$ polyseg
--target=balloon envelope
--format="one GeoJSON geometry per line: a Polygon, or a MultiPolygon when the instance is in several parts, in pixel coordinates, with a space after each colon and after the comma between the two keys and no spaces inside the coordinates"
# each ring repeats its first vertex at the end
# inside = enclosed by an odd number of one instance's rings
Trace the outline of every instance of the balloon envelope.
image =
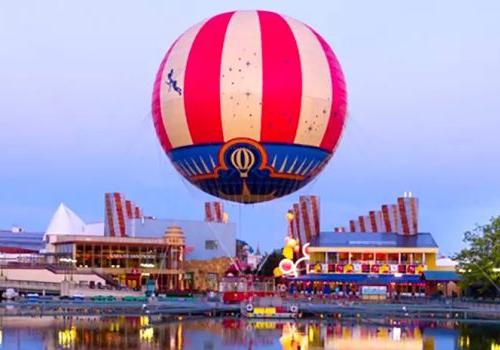
{"type": "Polygon", "coordinates": [[[342,133],[346,116],[346,89],[340,65],[328,43],[310,27],[294,19],[267,11],[236,11],[217,15],[190,28],[175,41],[166,54],[158,71],[153,93],[152,110],[155,128],[162,147],[180,174],[203,191],[224,199],[246,203],[266,201],[292,193],[310,182],[324,167],[332,155],[342,133]]]}

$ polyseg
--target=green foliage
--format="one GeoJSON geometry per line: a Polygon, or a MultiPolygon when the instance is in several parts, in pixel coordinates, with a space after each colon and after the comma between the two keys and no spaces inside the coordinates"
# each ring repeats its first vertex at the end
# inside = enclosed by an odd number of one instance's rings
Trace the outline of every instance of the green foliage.
{"type": "Polygon", "coordinates": [[[279,263],[284,257],[282,254],[282,249],[277,249],[273,251],[269,254],[270,255],[264,257],[263,261],[263,265],[260,268],[258,275],[265,276],[273,276],[273,272],[274,268],[278,267],[279,263]]]}
{"type": "Polygon", "coordinates": [[[476,296],[493,297],[499,295],[500,279],[500,216],[491,219],[489,224],[478,226],[471,231],[465,232],[463,240],[468,246],[453,257],[459,262],[459,270],[463,275],[462,286],[466,292],[468,291],[476,296]]]}

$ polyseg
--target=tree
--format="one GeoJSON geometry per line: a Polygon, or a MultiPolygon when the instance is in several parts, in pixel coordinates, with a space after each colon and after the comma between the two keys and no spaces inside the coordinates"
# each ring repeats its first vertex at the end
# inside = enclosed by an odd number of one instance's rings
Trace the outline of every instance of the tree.
{"type": "Polygon", "coordinates": [[[458,261],[458,266],[463,278],[461,283],[465,292],[477,296],[491,297],[500,296],[500,216],[491,219],[489,224],[481,226],[477,225],[472,231],[465,232],[463,241],[467,243],[467,247],[454,256],[454,260],[458,261]]]}
{"type": "Polygon", "coordinates": [[[273,276],[273,271],[279,264],[279,263],[284,257],[282,254],[282,249],[276,249],[269,254],[264,257],[261,264],[262,264],[258,269],[258,274],[262,276],[273,276]]]}

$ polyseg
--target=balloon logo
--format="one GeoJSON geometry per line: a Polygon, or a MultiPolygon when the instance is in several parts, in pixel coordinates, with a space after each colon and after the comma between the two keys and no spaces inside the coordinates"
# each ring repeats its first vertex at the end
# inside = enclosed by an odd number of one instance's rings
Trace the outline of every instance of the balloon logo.
{"type": "Polygon", "coordinates": [[[255,156],[251,151],[246,148],[239,148],[232,152],[231,157],[231,162],[234,167],[239,171],[241,178],[248,178],[248,171],[252,168],[255,163],[255,156]]]}

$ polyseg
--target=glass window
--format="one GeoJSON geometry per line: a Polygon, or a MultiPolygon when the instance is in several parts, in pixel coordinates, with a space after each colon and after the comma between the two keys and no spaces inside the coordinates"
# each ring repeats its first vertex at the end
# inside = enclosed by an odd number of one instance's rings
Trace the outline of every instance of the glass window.
{"type": "Polygon", "coordinates": [[[337,263],[337,253],[335,252],[328,252],[327,255],[327,259],[328,263],[333,264],[333,263],[337,263]]]}
{"type": "Polygon", "coordinates": [[[218,246],[216,240],[206,240],[205,243],[205,249],[208,250],[216,250],[218,246]]]}
{"type": "Polygon", "coordinates": [[[397,253],[389,253],[388,256],[388,263],[391,264],[397,264],[398,262],[399,257],[397,253]]]}
{"type": "Polygon", "coordinates": [[[351,253],[351,262],[361,262],[362,260],[362,254],[360,253],[351,253]]]}
{"type": "Polygon", "coordinates": [[[417,264],[422,264],[423,262],[423,254],[421,253],[414,253],[414,263],[417,264]]]}

